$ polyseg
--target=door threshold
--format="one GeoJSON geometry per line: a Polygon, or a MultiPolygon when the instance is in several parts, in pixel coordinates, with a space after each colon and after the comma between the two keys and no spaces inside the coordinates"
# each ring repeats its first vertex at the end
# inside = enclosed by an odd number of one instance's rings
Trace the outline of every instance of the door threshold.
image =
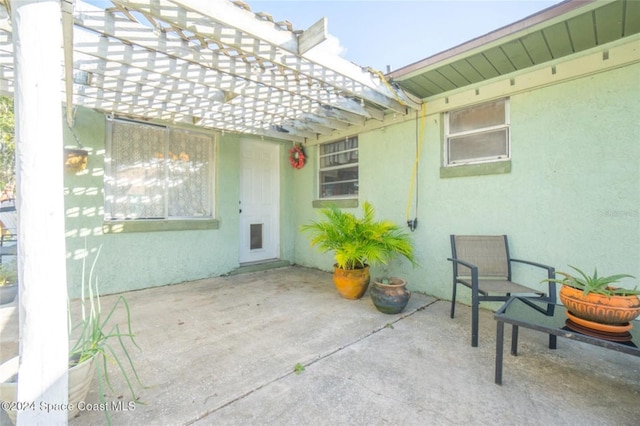
{"type": "Polygon", "coordinates": [[[267,260],[251,262],[241,263],[239,267],[228,274],[235,275],[244,273],[255,272],[279,268],[284,267],[291,266],[291,263],[289,261],[277,259],[269,259],[267,260]]]}

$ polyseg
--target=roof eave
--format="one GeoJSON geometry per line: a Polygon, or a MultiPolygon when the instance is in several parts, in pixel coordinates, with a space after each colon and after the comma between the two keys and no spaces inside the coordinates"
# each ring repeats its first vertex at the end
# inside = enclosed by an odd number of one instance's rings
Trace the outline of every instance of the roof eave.
{"type": "Polygon", "coordinates": [[[473,54],[480,50],[488,48],[496,42],[504,42],[506,39],[516,37],[536,26],[553,24],[556,19],[566,19],[568,14],[576,11],[583,12],[587,6],[596,7],[612,0],[566,0],[562,2],[508,25],[446,50],[386,74],[387,79],[398,81],[409,79],[430,69],[435,68],[460,57],[473,54]]]}

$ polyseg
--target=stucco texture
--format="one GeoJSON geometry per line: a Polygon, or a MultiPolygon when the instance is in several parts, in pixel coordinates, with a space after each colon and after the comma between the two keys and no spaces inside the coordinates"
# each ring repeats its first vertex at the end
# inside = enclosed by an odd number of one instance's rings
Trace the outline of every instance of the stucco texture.
{"type": "MultiPolygon", "coordinates": [[[[171,284],[226,274],[238,267],[239,242],[238,237],[239,218],[238,213],[239,187],[239,150],[238,135],[228,134],[217,139],[215,157],[216,178],[215,217],[218,221],[218,229],[107,233],[103,232],[104,216],[104,174],[106,121],[104,115],[87,109],[78,108],[73,132],[65,127],[65,143],[67,147],[77,146],[76,138],[90,152],[87,169],[80,173],[65,173],[66,240],[68,287],[70,297],[80,297],[83,277],[82,270],[83,259],[88,258],[87,268],[95,257],[97,250],[101,250],[95,271],[101,293],[106,294],[171,284]]],[[[281,245],[287,257],[292,255],[291,231],[284,231],[285,238],[281,245]]],[[[287,200],[289,191],[286,186],[281,191],[287,200]]]]}
{"type": "MultiPolygon", "coordinates": [[[[384,128],[359,134],[359,205],[368,200],[376,207],[377,215],[405,225],[407,204],[411,198],[410,218],[418,217],[418,227],[412,234],[420,267],[414,268],[404,260],[395,260],[384,273],[406,277],[410,289],[446,299],[451,297],[451,264],[445,259],[450,256],[449,234],[508,234],[513,256],[549,264],[563,271],[571,264],[591,272],[596,266],[601,274],[627,273],[640,276],[640,130],[637,119],[640,115],[640,63],[510,96],[512,170],[505,174],[441,178],[443,115],[427,113],[425,135],[414,190],[410,196],[412,173],[418,147],[419,121],[389,121],[384,128]]],[[[70,297],[79,296],[82,279],[82,259],[102,247],[96,271],[102,293],[107,294],[223,275],[238,267],[239,136],[226,134],[217,137],[216,162],[216,216],[219,229],[118,233],[103,233],[105,129],[105,115],[78,107],[74,134],[65,127],[65,147],[77,147],[76,137],[90,153],[88,167],[84,172],[65,174],[66,242],[70,297]]],[[[309,246],[309,239],[299,231],[299,226],[319,217],[313,205],[317,191],[317,146],[305,145],[308,161],[303,169],[293,169],[286,160],[291,143],[281,143],[280,258],[286,261],[330,271],[333,264],[333,254],[321,254],[309,246]]],[[[514,268],[515,277],[534,287],[545,288],[540,274],[529,268],[514,268]]],[[[464,301],[470,295],[462,290],[458,297],[464,301]]],[[[381,268],[374,268],[373,275],[383,272],[381,268]]]]}
{"type": "MultiPolygon", "coordinates": [[[[407,277],[410,289],[450,300],[451,295],[450,234],[508,234],[512,257],[549,264],[562,271],[573,265],[590,272],[597,267],[600,274],[628,273],[640,277],[640,129],[638,123],[640,113],[640,64],[630,66],[510,96],[512,170],[505,174],[448,178],[440,178],[442,151],[442,114],[427,115],[424,144],[418,170],[418,226],[413,235],[420,267],[414,269],[406,262],[395,261],[388,272],[407,277]]],[[[359,135],[360,203],[367,200],[373,203],[379,216],[405,224],[412,170],[416,152],[416,121],[411,121],[359,135]]],[[[303,178],[295,185],[297,217],[302,224],[317,217],[309,198],[315,184],[313,171],[306,169],[303,178]]],[[[329,270],[332,257],[317,255],[303,236],[297,239],[296,262],[329,270]]],[[[543,289],[547,286],[539,281],[545,276],[531,267],[514,268],[514,277],[531,286],[543,289]]],[[[469,299],[469,292],[460,291],[459,299],[469,299]]],[[[631,280],[624,285],[632,287],[639,282],[631,280]]],[[[415,197],[410,218],[415,216],[415,197]]]]}

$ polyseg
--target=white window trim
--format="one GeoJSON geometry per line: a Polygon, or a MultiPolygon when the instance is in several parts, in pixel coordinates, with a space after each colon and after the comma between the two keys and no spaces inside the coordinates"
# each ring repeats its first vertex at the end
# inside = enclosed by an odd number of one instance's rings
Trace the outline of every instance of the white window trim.
{"type": "MultiPolygon", "coordinates": [[[[510,102],[510,98],[504,98],[505,106],[505,124],[497,125],[451,134],[450,131],[450,112],[445,112],[444,123],[444,145],[443,149],[444,155],[443,157],[444,167],[455,167],[473,164],[493,163],[495,162],[508,161],[511,159],[510,102]],[[449,138],[477,134],[505,129],[507,134],[506,147],[506,155],[476,158],[471,160],[461,161],[451,163],[449,160],[449,138]]],[[[483,104],[497,101],[499,99],[458,109],[454,111],[472,108],[483,104]]]]}
{"type": "MultiPolygon", "coordinates": [[[[356,166],[358,167],[358,180],[350,180],[335,182],[333,183],[340,183],[357,181],[359,186],[360,179],[359,156],[358,157],[358,163],[351,163],[343,165],[326,167],[322,168],[321,163],[322,158],[337,154],[335,153],[320,155],[322,145],[328,145],[334,143],[340,142],[340,140],[335,140],[333,141],[317,145],[317,172],[316,177],[317,181],[316,190],[316,198],[323,201],[334,200],[353,199],[359,196],[356,194],[349,194],[326,197],[322,197],[321,190],[322,183],[320,178],[321,172],[325,171],[349,168],[356,166]]],[[[347,139],[354,138],[358,138],[358,148],[353,148],[340,151],[340,153],[357,152],[360,148],[360,143],[358,135],[347,137],[347,139]]]]}

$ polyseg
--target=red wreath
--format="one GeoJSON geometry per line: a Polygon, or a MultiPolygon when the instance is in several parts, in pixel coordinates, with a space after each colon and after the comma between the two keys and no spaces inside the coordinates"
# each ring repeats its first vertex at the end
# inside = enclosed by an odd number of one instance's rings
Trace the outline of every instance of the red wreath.
{"type": "Polygon", "coordinates": [[[301,169],[305,165],[306,159],[304,151],[301,144],[295,144],[294,147],[289,150],[289,161],[292,166],[297,169],[301,169]]]}

